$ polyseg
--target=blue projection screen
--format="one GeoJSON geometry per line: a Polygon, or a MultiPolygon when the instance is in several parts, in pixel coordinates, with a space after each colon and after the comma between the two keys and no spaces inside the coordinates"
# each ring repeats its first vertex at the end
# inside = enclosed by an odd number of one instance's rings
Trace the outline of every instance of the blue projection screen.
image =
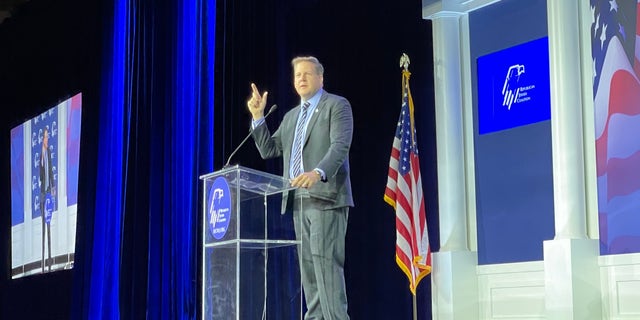
{"type": "Polygon", "coordinates": [[[485,134],[543,121],[550,119],[550,98],[549,75],[548,39],[545,37],[477,58],[478,90],[478,112],[479,134],[485,134]]]}
{"type": "Polygon", "coordinates": [[[80,129],[82,102],[82,95],[79,93],[14,128],[10,131],[11,159],[11,260],[12,278],[72,268],[74,259],[77,213],[79,156],[80,148],[80,129]]]}
{"type": "Polygon", "coordinates": [[[546,10],[546,0],[504,0],[471,12],[469,16],[471,72],[474,125],[474,151],[478,261],[482,265],[543,260],[543,242],[554,238],[554,207],[550,107],[549,67],[546,10]]]}

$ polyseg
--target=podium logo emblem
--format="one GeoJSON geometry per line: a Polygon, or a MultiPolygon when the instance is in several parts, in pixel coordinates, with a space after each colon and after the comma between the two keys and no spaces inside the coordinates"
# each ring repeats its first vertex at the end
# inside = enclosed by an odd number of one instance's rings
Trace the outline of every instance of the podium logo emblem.
{"type": "Polygon", "coordinates": [[[209,230],[214,238],[218,240],[222,239],[226,234],[231,216],[231,211],[230,190],[227,181],[222,177],[218,177],[214,182],[209,192],[207,199],[207,215],[209,230]]]}

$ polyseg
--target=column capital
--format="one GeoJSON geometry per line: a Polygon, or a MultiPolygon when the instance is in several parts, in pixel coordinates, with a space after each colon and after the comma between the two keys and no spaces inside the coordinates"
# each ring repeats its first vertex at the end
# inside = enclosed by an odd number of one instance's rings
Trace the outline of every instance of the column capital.
{"type": "Polygon", "coordinates": [[[446,17],[450,17],[454,15],[463,15],[480,8],[501,1],[499,0],[422,0],[422,15],[423,19],[428,19],[432,20],[437,18],[446,17]]]}

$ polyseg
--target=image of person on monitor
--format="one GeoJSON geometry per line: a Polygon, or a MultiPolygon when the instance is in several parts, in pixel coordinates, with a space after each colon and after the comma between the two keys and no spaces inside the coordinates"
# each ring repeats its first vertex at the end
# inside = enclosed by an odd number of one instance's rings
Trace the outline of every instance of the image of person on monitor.
{"type": "Polygon", "coordinates": [[[45,273],[45,265],[50,272],[53,263],[51,256],[51,228],[50,224],[52,215],[54,210],[55,188],[51,150],[49,147],[49,125],[44,128],[42,145],[40,173],[40,191],[42,226],[42,272],[45,273]],[[45,227],[46,231],[48,248],[48,259],[45,261],[45,227]]]}

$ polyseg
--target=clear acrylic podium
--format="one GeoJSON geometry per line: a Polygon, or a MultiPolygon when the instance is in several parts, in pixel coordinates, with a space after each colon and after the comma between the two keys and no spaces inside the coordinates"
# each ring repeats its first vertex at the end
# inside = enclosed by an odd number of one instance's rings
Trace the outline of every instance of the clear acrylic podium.
{"type": "Polygon", "coordinates": [[[244,320],[263,319],[302,319],[302,293],[297,253],[297,246],[300,242],[296,240],[291,212],[281,215],[282,195],[293,189],[286,178],[236,165],[200,177],[203,184],[202,264],[202,319],[213,320],[240,319],[244,320]]]}

